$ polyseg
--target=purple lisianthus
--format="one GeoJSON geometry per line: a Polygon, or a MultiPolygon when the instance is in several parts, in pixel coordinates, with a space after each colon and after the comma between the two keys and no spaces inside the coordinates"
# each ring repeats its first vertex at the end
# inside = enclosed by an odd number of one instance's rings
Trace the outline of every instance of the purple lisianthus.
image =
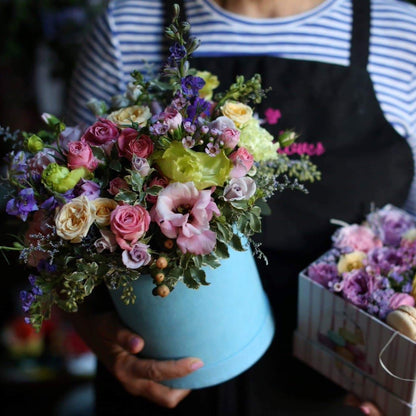
{"type": "Polygon", "coordinates": [[[43,209],[51,211],[55,209],[59,204],[59,203],[54,196],[51,196],[51,197],[44,201],[40,206],[41,209],[43,209]]]}
{"type": "Polygon", "coordinates": [[[381,239],[384,244],[391,246],[397,246],[399,245],[404,234],[408,231],[416,226],[416,223],[412,216],[405,211],[391,205],[386,205],[385,207],[368,215],[367,218],[369,225],[381,239]]]}
{"type": "Polygon", "coordinates": [[[74,196],[77,197],[82,196],[86,196],[89,200],[93,200],[98,198],[100,195],[100,186],[96,182],[89,180],[81,179],[75,187],[74,190],[74,196]]]}
{"type": "Polygon", "coordinates": [[[18,194],[17,198],[12,198],[14,199],[9,200],[6,206],[6,211],[9,215],[13,215],[19,217],[25,222],[29,213],[38,210],[38,207],[34,195],[34,190],[31,188],[22,189],[18,194]]]}
{"type": "Polygon", "coordinates": [[[343,288],[342,293],[345,299],[346,299],[355,305],[361,308],[366,308],[369,302],[370,297],[373,292],[378,288],[378,282],[374,276],[361,269],[356,269],[349,272],[343,274],[343,288]]]}
{"type": "Polygon", "coordinates": [[[145,244],[137,242],[130,251],[124,250],[122,254],[122,260],[126,267],[132,269],[136,269],[142,266],[149,264],[151,260],[151,256],[148,251],[149,246],[145,244]]]}
{"type": "Polygon", "coordinates": [[[311,279],[325,287],[329,287],[330,282],[339,281],[337,267],[335,263],[331,263],[322,261],[323,262],[317,262],[309,266],[307,270],[307,274],[311,279]]]}
{"type": "Polygon", "coordinates": [[[28,169],[28,165],[26,161],[26,157],[24,151],[20,151],[16,153],[12,152],[6,156],[6,162],[9,166],[8,171],[8,175],[13,177],[17,181],[22,183],[28,178],[29,174],[28,169]]]}
{"type": "Polygon", "coordinates": [[[365,265],[370,267],[376,274],[380,274],[387,275],[390,271],[394,269],[398,269],[403,263],[402,257],[398,251],[393,248],[389,247],[378,247],[369,251],[369,252],[365,261],[365,265]]]}
{"type": "Polygon", "coordinates": [[[197,96],[200,89],[205,85],[205,81],[201,78],[196,76],[188,75],[186,77],[182,78],[181,82],[181,86],[183,94],[186,96],[197,96]]]}

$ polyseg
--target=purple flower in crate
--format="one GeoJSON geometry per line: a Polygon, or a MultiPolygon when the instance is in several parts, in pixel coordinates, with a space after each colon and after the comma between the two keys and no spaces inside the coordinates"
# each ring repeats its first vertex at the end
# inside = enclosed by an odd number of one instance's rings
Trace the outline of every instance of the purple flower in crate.
{"type": "Polygon", "coordinates": [[[377,247],[370,251],[365,261],[366,266],[369,266],[374,273],[379,274],[387,275],[390,271],[394,270],[398,270],[403,264],[403,259],[399,251],[393,248],[389,247],[377,247]]]}
{"type": "Polygon", "coordinates": [[[381,239],[384,244],[391,246],[397,246],[400,244],[402,237],[406,232],[415,227],[416,221],[411,215],[404,211],[391,205],[388,205],[383,208],[368,215],[367,218],[368,224],[381,239]]]}
{"type": "Polygon", "coordinates": [[[369,302],[370,298],[372,294],[379,286],[379,281],[374,275],[368,274],[365,270],[361,269],[356,269],[349,272],[343,274],[343,286],[342,293],[345,299],[346,299],[355,305],[362,308],[366,308],[369,302]]]}
{"type": "Polygon", "coordinates": [[[335,263],[330,263],[323,261],[310,265],[307,271],[307,275],[313,280],[318,283],[328,288],[331,282],[339,281],[337,267],[335,263]]]}
{"type": "Polygon", "coordinates": [[[370,294],[367,307],[367,311],[372,315],[376,316],[383,320],[385,319],[387,315],[392,309],[391,300],[395,293],[394,289],[383,287],[385,288],[380,288],[376,290],[370,294]]]}

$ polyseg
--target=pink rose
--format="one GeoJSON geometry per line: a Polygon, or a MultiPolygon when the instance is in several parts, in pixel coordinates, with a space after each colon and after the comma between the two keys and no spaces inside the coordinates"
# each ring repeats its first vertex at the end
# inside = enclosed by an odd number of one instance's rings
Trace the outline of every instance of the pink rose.
{"type": "Polygon", "coordinates": [[[233,178],[239,178],[245,176],[252,166],[254,162],[253,156],[249,153],[247,149],[243,147],[239,147],[237,151],[233,152],[229,157],[232,162],[234,166],[231,171],[230,176],[233,178]]]}
{"type": "Polygon", "coordinates": [[[125,157],[130,160],[132,160],[134,154],[135,155],[142,158],[148,158],[152,154],[154,147],[153,142],[149,136],[143,134],[139,136],[137,130],[130,128],[125,128],[120,135],[118,139],[119,155],[125,157]]]}
{"type": "Polygon", "coordinates": [[[209,223],[212,218],[213,214],[220,215],[218,208],[211,196],[212,192],[216,189],[198,191],[193,182],[183,183],[176,182],[170,184],[163,190],[159,194],[156,205],[154,205],[151,211],[152,218],[159,226],[163,234],[169,238],[177,238],[176,242],[183,253],[189,252],[194,254],[201,255],[209,254],[214,249],[216,242],[216,233],[209,229],[209,223]]]}
{"type": "Polygon", "coordinates": [[[108,120],[103,118],[99,118],[99,120],[89,127],[86,131],[82,137],[88,144],[98,146],[103,145],[109,142],[115,142],[119,136],[119,130],[116,124],[108,120]]]}
{"type": "Polygon", "coordinates": [[[150,171],[151,168],[147,159],[135,156],[134,156],[132,160],[132,168],[136,171],[142,176],[144,177],[148,175],[150,171]]]}
{"type": "Polygon", "coordinates": [[[111,195],[115,196],[116,195],[121,191],[119,190],[125,190],[129,189],[129,185],[127,183],[124,179],[120,177],[117,177],[110,181],[108,191],[111,195]]]}
{"type": "MultiPolygon", "coordinates": [[[[169,180],[165,177],[161,176],[157,176],[151,180],[147,186],[145,186],[145,190],[153,186],[160,186],[164,188],[169,184],[169,180]]],[[[146,200],[151,203],[156,203],[158,197],[154,195],[146,195],[146,200]]]]}
{"type": "Polygon", "coordinates": [[[149,227],[150,223],[150,216],[146,209],[140,205],[130,206],[132,205],[118,205],[112,212],[110,221],[111,231],[115,234],[117,243],[124,250],[130,251],[135,243],[145,234],[149,227]]]}
{"type": "Polygon", "coordinates": [[[240,131],[237,130],[237,129],[227,128],[223,130],[221,136],[220,134],[220,139],[224,144],[224,148],[231,149],[235,148],[239,141],[240,135],[240,131]]]}
{"type": "Polygon", "coordinates": [[[91,171],[95,170],[98,165],[98,161],[94,156],[91,147],[86,143],[81,141],[69,143],[68,148],[68,152],[67,156],[68,166],[70,169],[74,169],[78,168],[83,167],[91,171]]]}
{"type": "Polygon", "coordinates": [[[337,230],[334,234],[333,238],[334,246],[337,248],[348,248],[354,251],[359,251],[367,253],[372,249],[378,247],[382,247],[382,242],[374,233],[371,229],[365,226],[353,224],[351,225],[345,226],[337,230]]]}
{"type": "Polygon", "coordinates": [[[390,299],[389,302],[389,308],[393,310],[394,310],[403,305],[414,306],[415,306],[415,299],[411,295],[404,293],[394,293],[390,299]]]}
{"type": "Polygon", "coordinates": [[[165,110],[165,111],[161,113],[159,119],[163,121],[163,124],[167,125],[169,131],[174,130],[175,130],[181,125],[182,121],[182,116],[178,110],[170,106],[168,106],[165,110]]]}

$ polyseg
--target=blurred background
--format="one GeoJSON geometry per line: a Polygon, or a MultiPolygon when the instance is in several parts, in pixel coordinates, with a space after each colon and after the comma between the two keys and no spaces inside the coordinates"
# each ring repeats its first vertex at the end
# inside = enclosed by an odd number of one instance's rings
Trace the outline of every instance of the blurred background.
{"type": "MultiPolygon", "coordinates": [[[[40,115],[44,112],[49,112],[58,116],[62,115],[69,83],[81,43],[94,18],[105,6],[108,0],[0,0],[0,127],[9,127],[11,131],[17,130],[38,131],[42,126],[40,115]]],[[[18,264],[17,256],[8,253],[7,258],[0,252],[1,287],[0,294],[0,393],[2,414],[7,414],[29,411],[31,415],[72,416],[92,416],[92,379],[95,369],[95,358],[68,324],[56,312],[53,319],[46,324],[40,334],[36,333],[23,320],[20,308],[19,291],[26,288],[27,274],[18,264]]],[[[21,224],[6,214],[1,214],[1,245],[13,244],[13,234],[21,224]]],[[[5,205],[4,190],[0,190],[0,202],[3,213],[5,205]]],[[[4,143],[0,142],[1,159],[6,151],[4,143]]]]}
{"type": "MultiPolygon", "coordinates": [[[[49,112],[58,116],[62,115],[70,78],[82,40],[95,17],[106,5],[106,0],[0,0],[0,127],[35,132],[44,127],[40,115],[44,112],[49,112]]],[[[1,288],[0,293],[0,384],[1,412],[6,415],[27,412],[32,415],[71,416],[92,416],[92,379],[95,369],[95,358],[71,327],[56,311],[52,319],[45,324],[40,333],[36,333],[23,319],[18,292],[27,288],[27,272],[20,266],[15,252],[7,251],[7,257],[0,251],[1,288]]],[[[2,245],[10,245],[14,242],[13,235],[23,223],[5,214],[5,189],[0,189],[2,245]]],[[[2,140],[0,144],[1,160],[8,149],[2,140]]]]}

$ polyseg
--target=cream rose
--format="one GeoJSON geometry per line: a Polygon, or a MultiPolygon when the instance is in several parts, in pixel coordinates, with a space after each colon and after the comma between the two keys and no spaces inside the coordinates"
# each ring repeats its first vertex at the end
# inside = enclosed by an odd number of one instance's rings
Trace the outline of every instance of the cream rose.
{"type": "Polygon", "coordinates": [[[55,218],[56,232],[60,237],[73,243],[79,243],[87,234],[95,218],[96,208],[86,196],[81,196],[73,199],[62,207],[56,214],[55,218]]]}
{"type": "Polygon", "coordinates": [[[252,108],[242,103],[233,101],[226,101],[224,105],[221,108],[223,115],[229,118],[234,122],[237,127],[241,127],[246,123],[252,118],[253,112],[252,108]]]}
{"type": "Polygon", "coordinates": [[[111,213],[118,205],[116,201],[112,199],[108,198],[97,198],[91,202],[95,207],[96,211],[95,216],[95,222],[100,226],[106,226],[110,224],[111,213]]]}
{"type": "Polygon", "coordinates": [[[352,270],[359,269],[363,267],[363,261],[366,257],[366,253],[359,251],[355,251],[341,256],[339,260],[337,265],[338,273],[341,274],[345,272],[351,272],[352,270]]]}
{"type": "Polygon", "coordinates": [[[108,119],[109,120],[116,124],[121,128],[131,126],[131,123],[137,123],[140,127],[144,127],[147,124],[147,120],[151,117],[151,113],[149,107],[143,106],[134,105],[134,106],[127,107],[113,112],[109,114],[108,119]]]}

